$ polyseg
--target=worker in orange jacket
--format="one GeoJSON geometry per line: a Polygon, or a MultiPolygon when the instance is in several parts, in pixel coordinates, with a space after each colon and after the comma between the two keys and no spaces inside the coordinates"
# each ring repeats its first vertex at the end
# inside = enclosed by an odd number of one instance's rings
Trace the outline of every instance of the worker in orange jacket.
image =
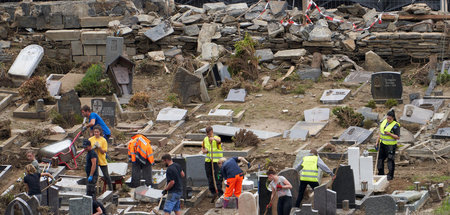
{"type": "Polygon", "coordinates": [[[151,145],[151,141],[141,134],[136,134],[138,135],[133,136],[131,141],[129,141],[128,146],[128,153],[129,159],[132,164],[132,170],[131,187],[139,187],[141,179],[145,181],[146,186],[152,185],[152,165],[154,165],[154,160],[153,151],[151,145]]]}

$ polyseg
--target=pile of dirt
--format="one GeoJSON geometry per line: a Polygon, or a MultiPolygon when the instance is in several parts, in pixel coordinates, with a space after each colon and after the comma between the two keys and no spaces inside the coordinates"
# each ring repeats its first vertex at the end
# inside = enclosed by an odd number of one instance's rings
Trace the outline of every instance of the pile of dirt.
{"type": "Polygon", "coordinates": [[[296,155],[289,154],[282,152],[278,152],[280,153],[274,153],[266,154],[268,153],[251,155],[250,156],[246,158],[250,163],[251,161],[251,168],[247,171],[251,172],[258,171],[258,166],[260,166],[261,170],[267,170],[269,166],[275,167],[274,168],[278,171],[280,171],[286,168],[292,168],[292,164],[294,163],[296,155]]]}

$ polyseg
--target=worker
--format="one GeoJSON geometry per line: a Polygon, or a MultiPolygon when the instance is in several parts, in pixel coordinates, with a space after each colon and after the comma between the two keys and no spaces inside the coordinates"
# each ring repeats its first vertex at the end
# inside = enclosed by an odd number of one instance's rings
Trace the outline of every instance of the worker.
{"type": "Polygon", "coordinates": [[[97,125],[93,127],[93,130],[94,136],[90,137],[89,140],[91,143],[92,148],[94,149],[98,156],[98,163],[101,170],[103,174],[104,179],[105,179],[108,186],[108,189],[112,191],[114,189],[113,188],[110,176],[108,170],[108,164],[106,158],[106,154],[108,146],[106,139],[102,136],[101,137],[102,131],[102,130],[101,126],[97,125]]]}
{"type": "Polygon", "coordinates": [[[30,160],[32,165],[33,165],[34,168],[35,166],[36,172],[41,172],[40,169],[38,161],[36,159],[33,151],[29,150],[30,151],[27,151],[26,155],[28,160],[30,160]]]}
{"type": "Polygon", "coordinates": [[[111,136],[111,132],[110,130],[104,121],[97,113],[91,112],[90,106],[84,105],[81,110],[82,116],[87,118],[89,119],[88,123],[84,125],[83,129],[85,129],[85,127],[89,127],[90,129],[90,136],[93,136],[93,127],[96,125],[100,125],[103,131],[103,137],[108,141],[111,136]]]}
{"type": "Polygon", "coordinates": [[[96,185],[98,178],[98,157],[97,153],[93,150],[91,143],[89,140],[85,139],[83,142],[83,146],[87,152],[85,170],[87,178],[86,187],[87,194],[88,196],[92,196],[94,200],[96,197],[96,185]]]}
{"type": "Polygon", "coordinates": [[[242,157],[234,157],[227,160],[227,159],[223,157],[219,159],[218,166],[220,167],[221,171],[222,178],[226,181],[226,186],[224,196],[223,208],[227,208],[230,198],[234,195],[238,199],[240,195],[242,190],[242,184],[244,177],[243,171],[239,168],[238,162],[243,162],[241,163],[247,164],[248,168],[250,168],[250,163],[242,157]]]}
{"type": "Polygon", "coordinates": [[[54,180],[54,177],[49,173],[44,173],[36,172],[36,170],[32,164],[25,165],[26,175],[23,180],[26,185],[27,192],[29,196],[36,196],[41,203],[42,199],[40,183],[40,177],[46,176],[52,178],[50,179],[54,180]]]}
{"type": "Polygon", "coordinates": [[[335,180],[335,175],[329,168],[318,155],[317,149],[310,149],[310,155],[304,157],[296,167],[295,169],[299,172],[301,168],[300,176],[300,180],[299,191],[297,199],[294,207],[300,207],[303,197],[305,191],[308,184],[314,191],[315,187],[319,186],[319,174],[318,170],[319,168],[323,171],[332,176],[332,180],[335,180]]]}
{"type": "Polygon", "coordinates": [[[165,215],[170,215],[173,210],[176,215],[181,215],[180,206],[180,201],[182,194],[183,187],[182,182],[182,178],[184,178],[185,174],[180,165],[174,162],[169,154],[162,155],[162,160],[167,167],[166,174],[167,184],[163,190],[163,195],[168,194],[166,201],[164,205],[164,209],[165,215]]]}
{"type": "Polygon", "coordinates": [[[394,110],[390,110],[387,114],[386,119],[383,120],[380,125],[380,134],[377,140],[376,148],[379,150],[378,160],[377,163],[378,175],[384,175],[384,161],[387,157],[387,164],[389,171],[387,175],[387,179],[391,181],[394,177],[395,163],[395,153],[397,145],[397,142],[400,138],[400,125],[396,119],[394,110]]]}
{"type": "Polygon", "coordinates": [[[106,214],[106,210],[103,205],[103,204],[98,201],[93,199],[92,202],[92,211],[93,209],[92,214],[95,215],[106,215],[107,213],[106,214]]]}
{"type": "Polygon", "coordinates": [[[128,143],[128,154],[130,162],[132,162],[132,170],[131,187],[135,188],[139,186],[141,179],[145,180],[146,187],[153,184],[152,177],[152,165],[154,165],[154,161],[153,150],[151,146],[151,141],[141,134],[136,134],[128,143]]]}
{"type": "Polygon", "coordinates": [[[208,177],[209,190],[213,196],[212,202],[217,196],[223,196],[222,183],[222,179],[220,176],[219,167],[217,163],[219,159],[223,157],[223,151],[221,142],[221,138],[217,136],[214,136],[212,127],[208,126],[206,129],[207,136],[204,138],[201,151],[206,154],[205,163],[205,168],[207,179],[208,177]],[[216,183],[214,186],[214,179],[216,183]],[[214,178],[212,177],[214,172],[214,178]],[[217,191],[216,189],[217,186],[217,191]]]}
{"type": "Polygon", "coordinates": [[[277,193],[278,198],[277,209],[277,214],[280,215],[289,215],[292,207],[292,196],[291,192],[292,186],[290,182],[284,177],[282,176],[278,176],[274,168],[270,166],[267,172],[268,180],[270,181],[269,188],[272,192],[271,197],[271,202],[267,205],[266,210],[268,210],[268,208],[272,207],[272,201],[274,198],[277,193]]]}

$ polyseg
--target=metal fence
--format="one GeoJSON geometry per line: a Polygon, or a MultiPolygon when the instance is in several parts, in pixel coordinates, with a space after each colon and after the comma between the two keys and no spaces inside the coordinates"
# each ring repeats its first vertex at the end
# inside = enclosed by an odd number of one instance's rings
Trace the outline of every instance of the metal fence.
{"type": "MultiPolygon", "coordinates": [[[[378,11],[390,11],[401,10],[401,8],[407,5],[415,3],[425,3],[434,10],[440,10],[441,6],[441,1],[445,1],[450,2],[450,0],[314,0],[319,6],[327,8],[336,8],[341,5],[351,5],[357,3],[369,8],[374,8],[378,11]]],[[[176,3],[194,5],[192,6],[201,7],[205,3],[224,2],[225,4],[242,3],[246,3],[249,5],[256,3],[258,0],[204,0],[176,0],[176,3]]],[[[302,0],[287,0],[290,8],[293,6],[302,9],[302,0]]]]}

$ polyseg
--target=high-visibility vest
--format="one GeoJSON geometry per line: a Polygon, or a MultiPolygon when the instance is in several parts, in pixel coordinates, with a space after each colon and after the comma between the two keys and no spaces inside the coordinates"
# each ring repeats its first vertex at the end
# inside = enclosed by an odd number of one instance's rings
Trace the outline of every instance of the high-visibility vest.
{"type": "Polygon", "coordinates": [[[132,162],[134,162],[138,161],[141,163],[145,165],[151,163],[149,164],[154,164],[154,160],[153,151],[151,145],[151,141],[144,136],[144,135],[139,134],[134,136],[133,136],[131,141],[129,142],[128,149],[128,154],[131,161],[132,162]]]}
{"type": "MultiPolygon", "coordinates": [[[[205,159],[205,162],[211,162],[211,157],[213,158],[213,162],[218,162],[220,158],[224,157],[223,156],[223,151],[221,145],[218,145],[216,141],[217,140],[213,140],[211,145],[208,135],[207,137],[205,137],[203,142],[204,144],[204,146],[208,151],[207,155],[205,159]],[[212,157],[211,154],[211,150],[212,152],[212,157]],[[210,147],[212,146],[213,148],[210,147]]],[[[218,136],[214,136],[214,138],[219,138],[218,136]]]]}
{"type": "Polygon", "coordinates": [[[388,135],[385,135],[385,131],[390,132],[397,123],[399,127],[400,125],[398,122],[394,121],[392,121],[386,128],[387,120],[388,119],[384,119],[380,126],[380,139],[383,144],[388,145],[395,145],[397,144],[397,140],[392,137],[388,135]]]}
{"type": "Polygon", "coordinates": [[[301,171],[301,173],[300,180],[303,181],[318,182],[318,164],[317,166],[318,160],[318,156],[311,155],[313,156],[305,156],[303,159],[302,165],[303,167],[301,171]]]}

